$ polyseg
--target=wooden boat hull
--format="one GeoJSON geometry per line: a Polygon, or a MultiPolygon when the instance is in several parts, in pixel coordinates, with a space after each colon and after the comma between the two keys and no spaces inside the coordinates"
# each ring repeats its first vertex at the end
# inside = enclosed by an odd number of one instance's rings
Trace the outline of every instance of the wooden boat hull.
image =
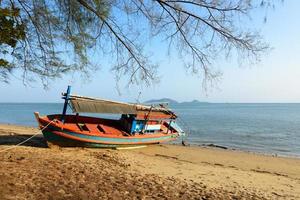
{"type": "MultiPolygon", "coordinates": [[[[130,146],[156,144],[174,140],[178,137],[178,134],[173,132],[174,133],[142,134],[131,135],[123,136],[125,135],[107,134],[100,134],[92,132],[79,131],[75,131],[59,122],[51,121],[54,118],[59,118],[59,115],[55,115],[51,116],[42,117],[36,116],[43,133],[45,139],[49,142],[56,145],[61,146],[68,147],[72,146],[89,147],[95,147],[108,148],[130,146]]],[[[84,117],[87,119],[93,122],[98,120],[96,119],[102,120],[99,118],[84,117]]]]}
{"type": "Polygon", "coordinates": [[[125,146],[131,146],[144,145],[157,144],[165,142],[172,140],[174,140],[174,137],[170,136],[160,137],[161,138],[139,139],[129,138],[126,140],[115,139],[109,138],[100,138],[102,137],[94,138],[86,138],[85,136],[81,135],[74,136],[74,133],[59,132],[55,131],[51,131],[47,130],[49,131],[43,131],[44,138],[49,142],[56,145],[66,147],[78,146],[79,147],[94,147],[107,148],[125,146]]]}

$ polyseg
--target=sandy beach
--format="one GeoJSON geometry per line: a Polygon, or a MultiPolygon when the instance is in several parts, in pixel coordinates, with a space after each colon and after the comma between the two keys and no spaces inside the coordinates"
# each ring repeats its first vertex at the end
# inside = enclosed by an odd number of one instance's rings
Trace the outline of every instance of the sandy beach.
{"type": "Polygon", "coordinates": [[[19,146],[13,146],[39,132],[36,128],[1,124],[0,131],[0,199],[300,199],[300,158],[287,158],[214,148],[170,145],[158,145],[132,150],[93,149],[83,148],[48,148],[42,136],[38,135],[31,140],[19,146]]]}

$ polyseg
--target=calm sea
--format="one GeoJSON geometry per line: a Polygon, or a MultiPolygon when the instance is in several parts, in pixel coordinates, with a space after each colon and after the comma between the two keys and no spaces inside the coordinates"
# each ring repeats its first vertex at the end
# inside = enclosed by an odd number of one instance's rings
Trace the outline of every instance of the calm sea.
{"type": "MultiPolygon", "coordinates": [[[[184,123],[181,127],[189,132],[188,142],[193,144],[202,145],[213,144],[235,149],[264,153],[300,157],[300,104],[252,104],[210,103],[193,106],[177,106],[172,108],[179,116],[179,123],[184,123]]],[[[0,103],[0,123],[6,123],[33,126],[37,125],[32,112],[38,111],[42,114],[48,114],[61,113],[62,108],[62,104],[48,103],[0,103]]]]}

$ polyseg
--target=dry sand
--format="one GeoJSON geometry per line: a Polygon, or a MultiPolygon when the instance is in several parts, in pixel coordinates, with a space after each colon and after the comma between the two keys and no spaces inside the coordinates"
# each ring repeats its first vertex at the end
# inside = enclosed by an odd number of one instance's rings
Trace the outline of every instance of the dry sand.
{"type": "Polygon", "coordinates": [[[194,147],[187,147],[172,145],[157,145],[135,150],[118,150],[75,148],[48,148],[42,136],[39,135],[21,146],[13,146],[39,131],[35,128],[10,125],[0,125],[0,199],[300,199],[300,159],[275,157],[235,151],[212,148],[194,147]]]}

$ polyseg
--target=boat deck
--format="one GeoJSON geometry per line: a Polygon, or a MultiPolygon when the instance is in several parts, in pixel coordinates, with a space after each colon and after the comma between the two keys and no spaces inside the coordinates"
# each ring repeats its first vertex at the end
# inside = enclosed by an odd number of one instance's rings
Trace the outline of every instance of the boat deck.
{"type": "MultiPolygon", "coordinates": [[[[60,121],[60,119],[61,115],[50,115],[44,117],[44,120],[47,121],[55,120],[55,126],[58,127],[62,128],[69,131],[80,133],[87,135],[107,135],[105,136],[112,135],[117,137],[124,136],[131,136],[126,130],[121,120],[109,119],[98,118],[82,116],[74,115],[66,115],[65,117],[65,121],[64,123],[60,121]]],[[[166,134],[168,130],[166,122],[161,124],[161,129],[159,132],[148,134],[146,135],[161,134],[166,134]]],[[[135,137],[138,137],[138,135],[144,136],[147,134],[136,134],[135,137]]],[[[169,133],[172,133],[174,131],[170,130],[169,129],[169,133]]]]}

